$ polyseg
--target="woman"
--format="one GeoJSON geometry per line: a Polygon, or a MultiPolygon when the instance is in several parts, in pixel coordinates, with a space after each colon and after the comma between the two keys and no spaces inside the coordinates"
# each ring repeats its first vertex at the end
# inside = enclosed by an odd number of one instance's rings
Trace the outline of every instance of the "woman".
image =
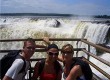
{"type": "MultiPolygon", "coordinates": [[[[61,50],[62,56],[58,56],[58,60],[63,62],[64,64],[63,79],[66,80],[91,80],[92,78],[92,71],[89,65],[89,64],[82,60],[84,59],[81,57],[73,57],[74,51],[74,49],[72,45],[71,44],[67,44],[63,46],[61,50]]],[[[47,44],[50,44],[49,39],[48,37],[45,37],[44,40],[47,44]]]]}
{"type": "Polygon", "coordinates": [[[57,60],[59,54],[59,50],[57,45],[53,44],[49,44],[51,45],[48,45],[47,50],[47,58],[45,60],[41,60],[37,62],[34,68],[34,71],[32,79],[35,80],[39,77],[40,80],[61,80],[61,75],[62,73],[61,66],[57,60]]]}
{"type": "Polygon", "coordinates": [[[67,80],[91,80],[92,78],[92,72],[89,65],[84,61],[83,62],[82,57],[74,57],[73,59],[74,50],[72,45],[71,44],[67,44],[63,46],[61,52],[62,53],[62,57],[59,57],[59,59],[62,59],[64,63],[64,73],[63,78],[67,80]]]}

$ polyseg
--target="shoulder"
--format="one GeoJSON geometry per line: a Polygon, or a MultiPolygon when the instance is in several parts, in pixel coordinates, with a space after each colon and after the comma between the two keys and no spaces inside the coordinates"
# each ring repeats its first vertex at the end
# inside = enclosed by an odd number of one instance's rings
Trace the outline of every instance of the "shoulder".
{"type": "Polygon", "coordinates": [[[21,59],[15,59],[15,60],[12,65],[21,65],[21,67],[24,63],[25,62],[21,59]]]}
{"type": "Polygon", "coordinates": [[[45,64],[45,63],[46,62],[42,63],[42,60],[40,60],[35,64],[34,69],[34,78],[36,74],[37,77],[38,75],[38,73],[39,75],[42,71],[45,64]]]}
{"type": "Polygon", "coordinates": [[[39,67],[41,65],[45,64],[45,60],[40,60],[35,64],[35,68],[39,67]]]}
{"type": "Polygon", "coordinates": [[[19,58],[21,59],[15,59],[14,63],[15,62],[20,63],[24,63],[23,59],[19,58]]]}
{"type": "Polygon", "coordinates": [[[37,63],[36,61],[35,67],[39,66],[41,62],[42,61],[38,61],[37,63]]]}
{"type": "Polygon", "coordinates": [[[81,66],[79,65],[75,65],[71,70],[71,72],[76,72],[81,70],[81,66]]]}
{"type": "Polygon", "coordinates": [[[15,59],[15,60],[12,65],[8,70],[6,74],[11,76],[15,73],[18,73],[21,69],[23,67],[24,61],[21,59],[15,59]]]}
{"type": "Polygon", "coordinates": [[[80,67],[85,66],[86,62],[85,64],[85,61],[82,60],[82,57],[76,57],[72,59],[74,60],[73,61],[74,65],[79,65],[82,66],[80,67]],[[74,64],[74,62],[75,62],[75,63],[74,64]]]}
{"type": "Polygon", "coordinates": [[[71,75],[75,77],[77,77],[81,75],[82,73],[81,66],[79,65],[75,65],[71,70],[69,75],[71,75]]]}

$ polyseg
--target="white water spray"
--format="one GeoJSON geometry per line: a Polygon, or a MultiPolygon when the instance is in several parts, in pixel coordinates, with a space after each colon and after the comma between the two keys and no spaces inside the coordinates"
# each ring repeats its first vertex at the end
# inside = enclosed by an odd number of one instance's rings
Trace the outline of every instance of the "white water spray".
{"type": "MultiPolygon", "coordinates": [[[[50,37],[51,38],[86,38],[87,40],[96,44],[102,44],[106,42],[106,40],[105,38],[109,28],[110,28],[110,26],[108,26],[104,24],[97,24],[89,22],[81,22],[80,20],[76,20],[63,18],[56,19],[52,18],[39,19],[25,18],[17,18],[13,17],[15,18],[7,18],[5,23],[4,21],[4,18],[1,18],[0,21],[0,39],[24,39],[30,37],[37,39],[38,38],[42,38],[46,36],[50,37]],[[58,26],[58,22],[60,23],[58,26]]],[[[2,43],[0,44],[0,48],[1,50],[4,49],[8,50],[13,49],[22,49],[22,42],[17,42],[11,43],[12,42],[8,43],[2,43]]],[[[60,47],[61,48],[65,43],[69,43],[73,44],[74,47],[76,43],[68,42],[56,42],[60,47]]],[[[101,64],[95,60],[94,62],[100,66],[104,69],[109,73],[108,68],[106,68],[103,66],[102,65],[104,64],[101,64]]],[[[80,47],[87,48],[87,45],[83,44],[84,43],[79,43],[78,47],[80,47]]],[[[40,54],[39,52],[39,55],[35,55],[32,57],[43,57],[47,56],[44,54],[40,54]]],[[[92,46],[91,48],[91,52],[95,54],[97,54],[95,49],[92,46]]],[[[110,55],[105,53],[101,57],[105,59],[106,59],[105,57],[110,55]]],[[[44,44],[41,42],[35,42],[38,44],[44,44]]],[[[108,59],[107,57],[107,61],[110,61],[109,57],[108,59]]],[[[102,75],[98,74],[98,75],[103,77],[102,75]]],[[[109,45],[110,43],[106,44],[109,45]]],[[[93,58],[92,60],[94,60],[93,58]]]]}

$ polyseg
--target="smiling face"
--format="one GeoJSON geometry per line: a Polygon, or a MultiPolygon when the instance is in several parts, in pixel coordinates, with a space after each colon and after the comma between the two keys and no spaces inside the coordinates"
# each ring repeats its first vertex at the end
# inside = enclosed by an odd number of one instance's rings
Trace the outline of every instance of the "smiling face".
{"type": "Polygon", "coordinates": [[[72,45],[68,44],[66,46],[65,44],[62,48],[62,52],[61,50],[63,60],[66,61],[70,61],[73,57],[73,53],[74,53],[72,45]]]}
{"type": "Polygon", "coordinates": [[[53,61],[57,60],[59,54],[59,50],[55,48],[52,48],[47,51],[48,57],[51,61],[53,61]]]}
{"type": "Polygon", "coordinates": [[[31,59],[29,58],[34,54],[35,50],[35,42],[30,41],[26,41],[23,48],[23,51],[27,59],[31,59]]]}

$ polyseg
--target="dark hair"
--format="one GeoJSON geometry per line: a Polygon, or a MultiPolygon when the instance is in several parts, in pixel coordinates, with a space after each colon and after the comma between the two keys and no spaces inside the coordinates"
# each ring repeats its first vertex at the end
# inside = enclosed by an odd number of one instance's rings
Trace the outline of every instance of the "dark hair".
{"type": "Polygon", "coordinates": [[[28,41],[29,42],[34,43],[35,45],[35,40],[32,38],[27,38],[25,42],[24,40],[24,46],[22,47],[25,47],[28,41]]]}
{"type": "Polygon", "coordinates": [[[50,44],[49,46],[48,44],[47,50],[52,49],[50,48],[55,48],[59,50],[58,46],[55,44],[50,44]]]}

